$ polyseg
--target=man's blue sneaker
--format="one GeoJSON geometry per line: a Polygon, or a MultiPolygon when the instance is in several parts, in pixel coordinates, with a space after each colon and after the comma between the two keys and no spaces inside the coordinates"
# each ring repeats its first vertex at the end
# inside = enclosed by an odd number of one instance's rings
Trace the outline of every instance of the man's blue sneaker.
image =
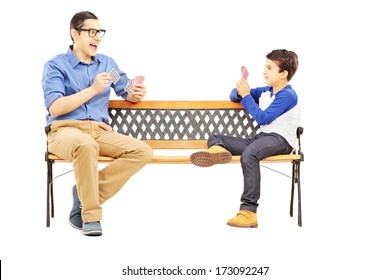
{"type": "Polygon", "coordinates": [[[89,222],[83,223],[82,227],[82,231],[84,235],[91,236],[98,236],[102,235],[102,228],[99,220],[95,222],[89,222]]]}
{"type": "Polygon", "coordinates": [[[69,219],[70,225],[76,229],[81,230],[83,225],[81,214],[81,204],[79,199],[78,196],[76,185],[74,185],[72,190],[73,200],[73,206],[70,213],[69,219]]]}

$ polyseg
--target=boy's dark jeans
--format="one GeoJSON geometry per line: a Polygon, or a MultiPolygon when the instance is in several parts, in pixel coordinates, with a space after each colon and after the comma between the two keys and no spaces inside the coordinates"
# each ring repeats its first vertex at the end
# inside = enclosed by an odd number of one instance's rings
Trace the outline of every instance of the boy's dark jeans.
{"type": "Polygon", "coordinates": [[[293,149],[285,139],[285,138],[276,133],[265,133],[261,132],[253,138],[249,139],[223,135],[213,135],[208,140],[208,147],[216,145],[223,147],[232,153],[232,155],[241,155],[241,164],[243,172],[244,182],[244,190],[241,198],[241,202],[240,210],[247,210],[256,213],[260,196],[260,181],[261,177],[260,170],[260,160],[273,155],[282,154],[289,154],[293,149]]]}

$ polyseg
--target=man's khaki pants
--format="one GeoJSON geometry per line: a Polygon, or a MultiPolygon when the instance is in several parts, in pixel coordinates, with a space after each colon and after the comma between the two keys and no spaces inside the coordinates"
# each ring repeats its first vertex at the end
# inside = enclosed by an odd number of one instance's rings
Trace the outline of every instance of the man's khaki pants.
{"type": "Polygon", "coordinates": [[[86,120],[85,121],[71,120],[60,120],[52,123],[50,132],[48,134],[48,151],[68,161],[73,163],[74,174],[79,198],[82,205],[82,218],[83,222],[90,222],[102,220],[102,204],[117,193],[129,179],[134,174],[151,161],[153,155],[153,151],[151,147],[142,141],[113,131],[111,127],[105,123],[86,120]],[[117,159],[99,171],[98,166],[98,155],[112,157],[117,159]]]}

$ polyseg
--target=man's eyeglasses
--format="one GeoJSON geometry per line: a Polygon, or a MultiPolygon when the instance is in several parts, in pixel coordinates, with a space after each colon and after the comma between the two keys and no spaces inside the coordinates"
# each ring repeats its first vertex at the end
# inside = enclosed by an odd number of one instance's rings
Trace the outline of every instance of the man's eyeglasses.
{"type": "Polygon", "coordinates": [[[98,30],[90,28],[91,29],[87,29],[79,28],[75,30],[78,30],[79,32],[83,31],[87,31],[88,32],[88,36],[92,38],[94,38],[98,33],[101,38],[105,35],[106,30],[102,29],[98,30]]]}

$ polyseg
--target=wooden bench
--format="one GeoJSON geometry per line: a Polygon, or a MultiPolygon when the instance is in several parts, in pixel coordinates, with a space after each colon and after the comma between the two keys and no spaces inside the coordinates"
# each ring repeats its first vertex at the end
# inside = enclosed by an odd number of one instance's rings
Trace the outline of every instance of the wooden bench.
{"type": "MultiPolygon", "coordinates": [[[[207,148],[207,138],[214,134],[225,134],[247,138],[253,136],[259,132],[259,126],[243,108],[241,104],[229,101],[143,101],[135,104],[130,102],[119,100],[110,100],[109,107],[110,124],[114,130],[120,133],[144,140],[155,150],[188,150],[188,154],[182,155],[155,155],[151,164],[191,164],[190,155],[196,150],[207,148]]],[[[277,163],[284,162],[292,164],[290,212],[290,216],[293,216],[294,190],[297,185],[298,197],[298,225],[302,227],[300,172],[300,164],[304,158],[301,149],[300,137],[304,130],[300,126],[297,130],[297,149],[291,154],[270,156],[260,162],[265,163],[277,163]]],[[[64,162],[64,160],[46,151],[45,158],[47,165],[47,201],[46,226],[50,227],[50,216],[54,218],[53,173],[53,163],[58,162],[64,162]]],[[[99,162],[112,162],[114,158],[99,156],[99,162]]],[[[240,156],[232,156],[232,163],[240,163],[240,156]]]]}

